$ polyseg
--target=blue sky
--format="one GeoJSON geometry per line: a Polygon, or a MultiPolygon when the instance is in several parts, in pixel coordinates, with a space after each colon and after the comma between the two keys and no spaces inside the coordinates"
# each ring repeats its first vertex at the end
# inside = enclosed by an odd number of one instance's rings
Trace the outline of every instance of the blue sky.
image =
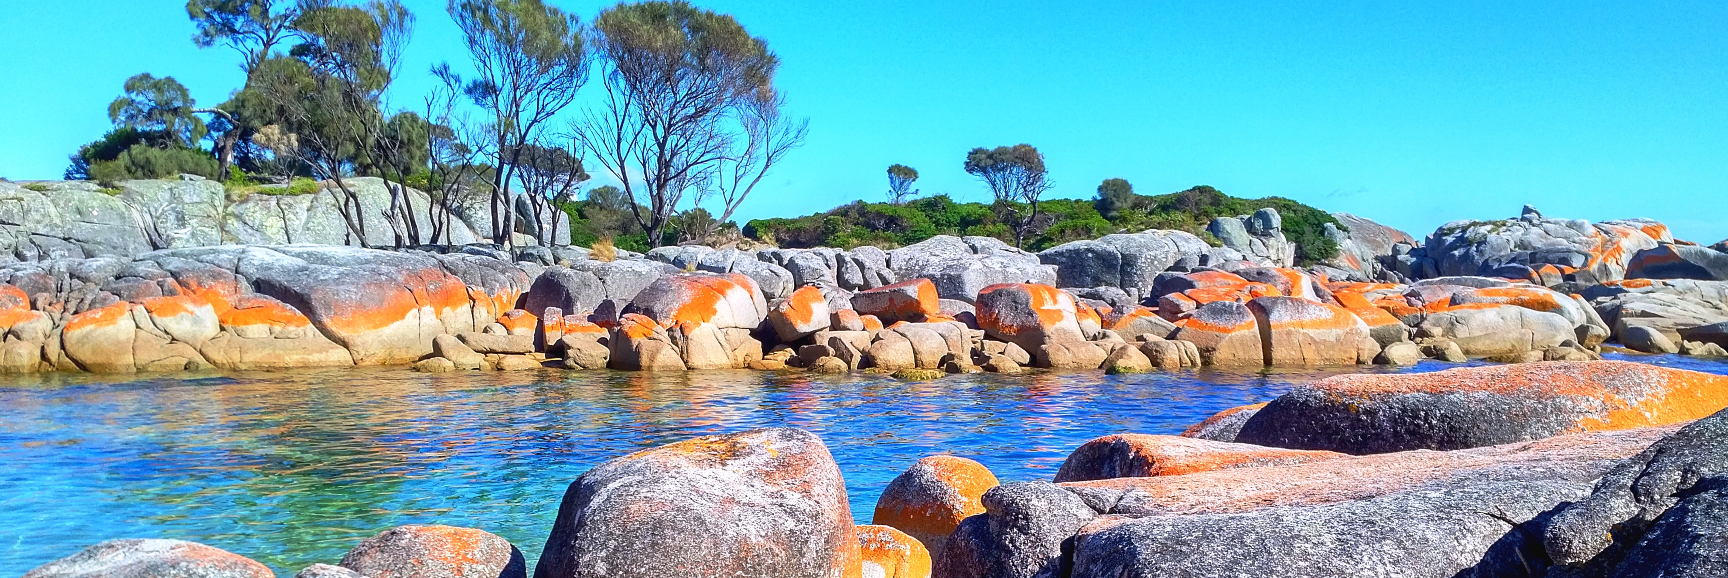
{"type": "MultiPolygon", "coordinates": [[[[885,2],[697,2],[733,15],[781,54],[780,84],[796,114],[811,117],[811,136],[739,211],[742,218],[807,214],[859,199],[881,200],[887,164],[905,163],[921,170],[920,190],[982,201],[988,193],[959,168],[968,148],[1028,142],[1044,151],[1060,197],[1090,197],[1102,178],[1125,177],[1144,195],[1209,184],[1240,197],[1286,196],[1330,210],[1355,213],[1423,235],[1450,219],[1514,217],[1526,202],[1553,216],[1603,219],[1642,216],[1664,220],[1683,238],[1709,243],[1728,237],[1728,71],[1728,3],[1718,1],[1632,2],[1450,1],[1442,2],[885,2]]],[[[0,175],[11,179],[58,178],[69,153],[106,130],[105,108],[127,76],[144,71],[179,78],[203,104],[219,102],[242,80],[234,52],[193,47],[181,0],[10,0],[0,19],[9,39],[0,67],[0,175]]],[[[414,107],[431,83],[424,71],[440,60],[465,68],[460,41],[439,0],[406,0],[420,18],[394,99],[414,107]]],[[[605,3],[551,0],[590,19],[605,3]]]]}

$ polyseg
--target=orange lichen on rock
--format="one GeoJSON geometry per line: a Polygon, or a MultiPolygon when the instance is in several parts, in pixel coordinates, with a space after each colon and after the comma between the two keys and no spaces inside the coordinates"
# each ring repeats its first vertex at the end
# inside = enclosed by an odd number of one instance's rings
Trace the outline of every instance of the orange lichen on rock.
{"type": "Polygon", "coordinates": [[[512,334],[530,333],[534,331],[539,323],[538,316],[521,309],[512,309],[499,316],[496,321],[512,334]]]}
{"type": "Polygon", "coordinates": [[[1134,434],[1116,434],[1090,440],[1069,455],[1054,478],[1056,482],[1072,482],[1127,477],[1176,476],[1216,470],[1294,464],[1345,457],[1346,454],[1326,451],[1295,450],[1216,441],[1177,436],[1134,434]]]}
{"type": "Polygon", "coordinates": [[[1341,399],[1371,399],[1403,394],[1488,393],[1518,397],[1545,398],[1567,397],[1594,404],[1568,432],[1625,429],[1668,425],[1702,418],[1728,407],[1728,377],[1624,361],[1592,361],[1584,362],[1544,362],[1455,369],[1438,372],[1408,375],[1361,374],[1336,376],[1316,382],[1313,386],[1341,399]]]}
{"type": "Polygon", "coordinates": [[[883,329],[883,323],[876,315],[860,315],[859,318],[865,329],[867,331],[875,332],[883,329]]]}
{"type": "Polygon", "coordinates": [[[1189,427],[1179,435],[1185,437],[1194,437],[1209,428],[1239,413],[1257,411],[1265,407],[1267,403],[1258,403],[1226,409],[1215,414],[1199,423],[1189,427]]]}
{"type": "Polygon", "coordinates": [[[20,288],[10,284],[0,283],[0,311],[12,311],[23,310],[28,311],[30,308],[30,300],[28,295],[20,288]]]}
{"type": "Polygon", "coordinates": [[[588,316],[584,315],[565,315],[561,325],[563,334],[587,333],[602,334],[607,334],[607,328],[588,321],[588,316]]]}
{"type": "Polygon", "coordinates": [[[231,308],[218,314],[218,321],[224,325],[235,326],[259,325],[289,328],[309,327],[311,324],[309,319],[299,311],[278,300],[260,295],[241,295],[231,299],[231,308]]]}
{"type": "Polygon", "coordinates": [[[1342,292],[1333,294],[1342,306],[1370,327],[1377,327],[1391,325],[1402,325],[1398,318],[1381,308],[1374,305],[1359,293],[1342,292]]]}
{"type": "Polygon", "coordinates": [[[1471,292],[1475,299],[1518,306],[1538,311],[1553,312],[1560,312],[1564,307],[1557,299],[1563,295],[1554,291],[1535,287],[1517,286],[1519,287],[1498,287],[1477,289],[1471,292]]]}
{"type": "Polygon", "coordinates": [[[623,315],[620,319],[618,329],[629,339],[635,340],[651,338],[659,327],[652,319],[640,314],[631,313],[623,315]]]}
{"type": "Polygon", "coordinates": [[[1084,303],[1077,302],[1075,307],[1077,320],[1082,323],[1089,322],[1100,327],[1103,327],[1103,318],[1099,311],[1084,303]]]}
{"type": "Polygon", "coordinates": [[[150,315],[161,317],[170,317],[195,314],[196,310],[210,305],[205,301],[198,297],[190,295],[180,295],[146,298],[140,303],[150,315]]]}
{"type": "Polygon", "coordinates": [[[862,315],[874,315],[885,321],[923,321],[926,317],[940,313],[939,295],[933,282],[924,278],[915,278],[877,288],[860,291],[853,296],[852,302],[855,309],[862,315]]]}
{"type": "Polygon", "coordinates": [[[940,455],[921,459],[892,482],[880,497],[873,514],[873,523],[893,527],[913,537],[939,556],[948,537],[964,518],[985,512],[980,498],[986,491],[999,485],[997,478],[984,466],[973,460],[954,456],[940,455]]]}
{"type": "Polygon", "coordinates": [[[130,323],[131,310],[129,304],[122,302],[104,307],[85,311],[72,316],[64,325],[63,331],[71,332],[107,326],[115,323],[124,322],[130,323]]]}
{"type": "Polygon", "coordinates": [[[931,554],[920,541],[892,527],[879,525],[859,525],[856,529],[860,545],[864,576],[886,578],[928,578],[932,571],[931,554]]]}

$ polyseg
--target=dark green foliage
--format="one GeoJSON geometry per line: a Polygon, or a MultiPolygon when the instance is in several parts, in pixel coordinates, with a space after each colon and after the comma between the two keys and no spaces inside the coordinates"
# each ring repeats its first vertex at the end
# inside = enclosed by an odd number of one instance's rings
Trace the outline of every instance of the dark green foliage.
{"type": "Polygon", "coordinates": [[[116,127],[131,127],[153,137],[150,144],[163,148],[192,147],[208,133],[205,124],[193,114],[195,103],[187,89],[172,77],[158,78],[144,72],[125,81],[123,94],[109,104],[108,115],[116,127]]]}
{"type": "MultiPolygon", "coordinates": [[[[1075,240],[1090,239],[1118,232],[1135,232],[1151,229],[1175,229],[1193,233],[1215,245],[1218,241],[1204,230],[1214,217],[1245,215],[1267,206],[1280,211],[1286,238],[1298,244],[1298,260],[1305,265],[1336,255],[1339,248],[1322,234],[1325,222],[1343,227],[1326,212],[1285,198],[1243,199],[1228,196],[1206,185],[1180,192],[1155,196],[1139,196],[1129,192],[1113,216],[1099,213],[1096,200],[1056,199],[1040,201],[1042,231],[1025,239],[1025,249],[1037,251],[1075,240]]],[[[787,248],[826,246],[845,248],[868,245],[890,248],[908,245],[942,234],[991,236],[1012,244],[1015,232],[989,204],[954,202],[944,194],[910,201],[904,205],[856,202],[819,214],[794,218],[751,220],[744,229],[745,236],[787,248]]]]}
{"type": "Polygon", "coordinates": [[[132,147],[121,153],[114,159],[91,163],[89,167],[89,179],[104,183],[109,183],[126,180],[159,179],[170,178],[183,174],[191,174],[211,178],[219,178],[219,163],[209,152],[201,150],[186,148],[163,149],[141,144],[132,147]]]}
{"type": "Polygon", "coordinates": [[[1139,197],[1133,193],[1132,185],[1127,181],[1119,178],[1111,178],[1102,182],[1097,189],[1097,196],[1094,202],[1096,209],[1100,214],[1115,217],[1122,210],[1135,208],[1135,200],[1139,197]]]}
{"type": "Polygon", "coordinates": [[[70,157],[71,164],[63,177],[68,180],[91,180],[90,168],[93,163],[113,160],[132,147],[146,142],[150,137],[146,132],[130,127],[118,127],[94,142],[81,146],[78,152],[70,157]]]}
{"type": "Polygon", "coordinates": [[[911,185],[919,178],[918,171],[908,166],[900,164],[893,164],[887,170],[890,186],[888,194],[889,204],[903,204],[908,198],[917,196],[917,191],[911,189],[911,185]]]}

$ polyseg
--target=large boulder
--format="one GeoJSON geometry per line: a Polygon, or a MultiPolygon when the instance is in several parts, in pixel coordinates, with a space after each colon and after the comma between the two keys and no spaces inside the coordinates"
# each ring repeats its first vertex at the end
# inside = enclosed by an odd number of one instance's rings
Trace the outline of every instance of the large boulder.
{"type": "MultiPolygon", "coordinates": [[[[1546,565],[1540,552],[1541,524],[1552,509],[1585,494],[1595,478],[1671,429],[1648,429],[1620,432],[1577,434],[1533,442],[1451,452],[1412,452],[1150,478],[1124,478],[1063,485],[1096,506],[1097,521],[1081,528],[1072,539],[1072,576],[1077,578],[1255,576],[1297,575],[1314,578],[1389,576],[1439,578],[1542,575],[1546,565]]],[[[1066,513],[1045,516],[1066,521],[1066,513]]]]}
{"type": "Polygon", "coordinates": [[[1655,248],[1659,242],[1673,242],[1665,226],[1654,221],[1635,219],[1592,224],[1585,220],[1547,218],[1533,210],[1527,210],[1520,218],[1489,221],[1460,221],[1443,225],[1427,238],[1419,259],[1427,261],[1419,269],[1430,272],[1423,277],[1489,274],[1509,265],[1519,265],[1528,271],[1545,264],[1555,265],[1580,282],[1587,284],[1625,278],[1627,265],[1638,251],[1655,248]]]}
{"type": "Polygon", "coordinates": [[[1055,482],[1075,482],[1130,477],[1172,476],[1224,469],[1257,467],[1303,463],[1345,456],[1336,452],[1282,449],[1177,436],[1134,434],[1117,434],[1090,440],[1069,454],[1055,476],[1055,482]]]}
{"type": "Polygon", "coordinates": [[[796,287],[805,282],[783,267],[759,259],[755,255],[735,249],[716,249],[699,245],[682,245],[652,249],[646,255],[648,259],[668,264],[681,271],[700,271],[714,273],[738,273],[751,277],[769,300],[786,297],[796,287]]]}
{"type": "Polygon", "coordinates": [[[784,342],[791,342],[831,326],[831,315],[826,301],[820,289],[814,286],[805,286],[793,292],[787,297],[770,304],[768,319],[780,340],[784,342]]]}
{"type": "Polygon", "coordinates": [[[1235,441],[1281,448],[1327,450],[1355,454],[1383,453],[1419,449],[1449,450],[1503,444],[1577,432],[1611,430],[1668,425],[1701,418],[1728,406],[1728,377],[1628,362],[1604,361],[1596,362],[1551,362],[1467,368],[1412,375],[1359,374],[1335,376],[1295,388],[1269,403],[1245,423],[1235,441]]]}
{"type": "Polygon", "coordinates": [[[940,235],[918,243],[889,252],[889,263],[900,279],[926,278],[933,282],[940,298],[972,302],[980,290],[991,285],[1007,283],[1037,283],[1049,285],[1057,285],[1056,268],[1042,264],[1037,255],[1016,249],[997,239],[986,237],[957,237],[940,235]]]}
{"type": "Polygon", "coordinates": [[[344,556],[339,565],[369,578],[526,578],[526,566],[522,553],[505,539],[481,530],[437,525],[407,525],[394,528],[364,540],[344,556]]]}
{"type": "Polygon", "coordinates": [[[1623,339],[1629,328],[1636,326],[1648,327],[1666,336],[1669,340],[1680,341],[1682,331],[1728,321],[1728,282],[1715,281],[1630,279],[1589,287],[1582,295],[1591,303],[1615,336],[1623,339]]]}
{"type": "Polygon", "coordinates": [[[1639,251],[1627,266],[1626,277],[1630,279],[1687,279],[1721,281],[1728,281],[1728,253],[1694,245],[1664,244],[1655,248],[1639,251]]]}
{"type": "Polygon", "coordinates": [[[601,282],[603,300],[615,300],[621,302],[627,302],[635,298],[642,290],[662,276],[681,272],[682,270],[663,263],[639,259],[620,259],[611,261],[587,260],[574,262],[569,265],[570,268],[591,273],[601,282]]]}
{"type": "Polygon", "coordinates": [[[1597,484],[1589,496],[1563,508],[1544,529],[1545,556],[1559,566],[1550,576],[1682,576],[1689,577],[1720,576],[1728,571],[1728,546],[1723,529],[1728,481],[1728,412],[1721,412],[1684,427],[1609,471],[1597,484]]]}
{"type": "Polygon", "coordinates": [[[861,565],[859,545],[839,468],[821,441],[807,431],[779,428],[691,439],[613,459],[583,474],[568,488],[535,572],[536,578],[707,576],[771,577],[798,576],[837,578],[858,575],[861,565]]]}
{"type": "Polygon", "coordinates": [[[990,337],[1015,344],[1028,351],[1036,351],[1046,343],[1057,342],[1085,341],[1087,337],[1080,326],[1075,299],[1066,292],[1047,285],[1027,284],[1005,284],[986,287],[977,295],[977,324],[990,337]]]}
{"type": "MultiPolygon", "coordinates": [[[[1395,257],[1395,247],[1399,245],[1413,246],[1418,243],[1412,236],[1400,230],[1380,224],[1365,218],[1346,213],[1332,213],[1333,217],[1343,225],[1343,230],[1327,222],[1323,227],[1323,233],[1340,246],[1338,255],[1322,261],[1322,264],[1345,272],[1348,280],[1367,281],[1388,278],[1389,268],[1385,265],[1395,257]]],[[[1345,277],[1338,277],[1333,280],[1344,281],[1345,277]]]]}
{"type": "Polygon", "coordinates": [[[147,578],[170,577],[226,578],[274,578],[273,572],[263,564],[210,546],[178,540],[154,539],[122,539],[102,542],[70,556],[45,564],[24,574],[24,578],[147,578]]]}
{"type": "Polygon", "coordinates": [[[1364,341],[1373,342],[1366,324],[1348,310],[1337,306],[1297,297],[1261,297],[1248,302],[1248,308],[1253,314],[1263,340],[1265,365],[1277,366],[1354,365],[1360,361],[1364,341]]]}
{"type": "Polygon", "coordinates": [[[1224,246],[1240,253],[1249,261],[1259,266],[1276,267],[1291,267],[1295,260],[1295,244],[1288,241],[1282,230],[1280,214],[1273,208],[1261,208],[1251,215],[1215,218],[1208,226],[1208,231],[1221,241],[1224,246]]]}
{"type": "Polygon", "coordinates": [[[1417,326],[1416,337],[1448,340],[1457,344],[1466,355],[1488,357],[1520,354],[1557,347],[1577,337],[1574,325],[1559,314],[1534,310],[1514,305],[1481,303],[1446,308],[1442,311],[1430,315],[1417,326]]]}
{"type": "Polygon", "coordinates": [[[1422,451],[1152,477],[1135,477],[1057,484],[1033,482],[1003,485],[982,498],[987,513],[963,521],[936,562],[936,577],[1011,576],[1157,577],[1266,576],[1297,575],[1320,578],[1378,575],[1430,577],[1537,575],[1544,569],[1538,543],[1543,513],[1587,493],[1591,483],[1619,461],[1636,453],[1672,429],[1649,429],[1578,434],[1525,443],[1449,452],[1422,451]]]}
{"type": "Polygon", "coordinates": [[[559,266],[548,267],[535,279],[522,300],[523,309],[530,311],[542,311],[550,306],[566,312],[577,313],[593,311],[605,297],[605,290],[600,281],[593,273],[559,266]]]}
{"type": "Polygon", "coordinates": [[[932,558],[924,545],[910,536],[892,527],[875,525],[863,525],[855,527],[861,544],[862,576],[886,578],[930,578],[932,558]]]}
{"type": "Polygon", "coordinates": [[[1074,241],[1038,253],[1041,263],[1056,266],[1058,285],[1062,287],[1111,287],[1120,289],[1136,301],[1151,288],[1157,275],[1167,270],[1183,257],[1205,253],[1209,248],[1202,240],[1187,232],[1151,230],[1140,233],[1107,235],[1095,240],[1074,241]]]}
{"type": "Polygon", "coordinates": [[[874,316],[884,323],[891,324],[898,321],[921,322],[933,316],[940,315],[939,295],[935,284],[925,278],[912,278],[904,281],[854,293],[850,299],[851,306],[858,314],[874,316]]]}
{"type": "Polygon", "coordinates": [[[892,481],[880,496],[874,511],[872,523],[897,529],[916,539],[925,546],[934,558],[944,551],[949,536],[964,519],[985,511],[980,499],[987,491],[999,485],[997,478],[984,466],[975,461],[955,456],[939,455],[922,458],[892,481]]]}
{"type": "Polygon", "coordinates": [[[1206,365],[1227,366],[1263,366],[1265,362],[1261,331],[1255,314],[1245,305],[1232,301],[1220,301],[1203,305],[1194,310],[1189,316],[1177,323],[1178,328],[1171,338],[1192,343],[1198,348],[1201,358],[1206,365]]]}

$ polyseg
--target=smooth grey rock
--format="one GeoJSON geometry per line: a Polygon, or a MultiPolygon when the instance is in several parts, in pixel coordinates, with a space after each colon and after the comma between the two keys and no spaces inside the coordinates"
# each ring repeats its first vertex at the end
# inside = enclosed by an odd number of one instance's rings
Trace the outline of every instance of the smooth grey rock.
{"type": "Polygon", "coordinates": [[[1728,281],[1728,253],[1698,246],[1665,244],[1654,248],[1639,251],[1627,266],[1626,277],[1630,279],[1690,279],[1714,281],[1728,281]]]}
{"type": "Polygon", "coordinates": [[[1665,335],[1656,329],[1646,326],[1630,326],[1620,336],[1621,344],[1630,349],[1644,353],[1659,354],[1671,354],[1679,352],[1679,347],[1665,335]]]}
{"type": "Polygon", "coordinates": [[[1069,575],[1070,558],[1066,556],[1066,545],[1082,526],[1096,518],[1097,513],[1079,496],[1049,482],[1021,482],[1001,485],[986,492],[981,499],[987,513],[966,518],[948,539],[946,547],[933,561],[933,578],[1057,578],[1069,575]]]}
{"type": "Polygon", "coordinates": [[[536,278],[523,299],[523,309],[532,312],[539,312],[551,306],[572,314],[584,314],[593,311],[606,296],[604,287],[599,278],[589,271],[576,270],[565,267],[554,266],[547,268],[536,278]]]}

